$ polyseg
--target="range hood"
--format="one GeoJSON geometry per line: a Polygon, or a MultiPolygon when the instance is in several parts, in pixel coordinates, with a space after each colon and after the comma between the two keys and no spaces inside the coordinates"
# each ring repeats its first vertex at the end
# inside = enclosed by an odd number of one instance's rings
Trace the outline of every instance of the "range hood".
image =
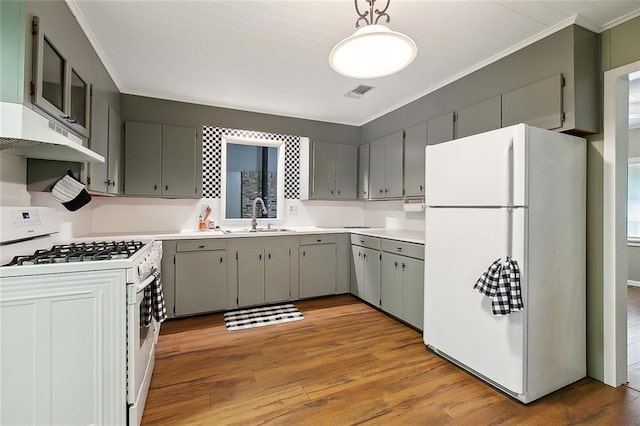
{"type": "Polygon", "coordinates": [[[23,104],[0,102],[0,150],[6,153],[31,158],[65,161],[105,163],[104,157],[83,146],[81,139],[52,121],[23,104]]]}

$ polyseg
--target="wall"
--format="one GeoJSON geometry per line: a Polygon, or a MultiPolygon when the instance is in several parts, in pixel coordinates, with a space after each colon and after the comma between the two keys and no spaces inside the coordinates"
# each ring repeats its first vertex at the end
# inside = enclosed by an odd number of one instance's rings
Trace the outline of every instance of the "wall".
{"type": "MultiPolygon", "coordinates": [[[[628,245],[628,280],[633,281],[635,285],[640,285],[640,245],[628,245]]],[[[633,158],[640,157],[640,128],[630,130],[629,135],[629,158],[633,158]]]]}

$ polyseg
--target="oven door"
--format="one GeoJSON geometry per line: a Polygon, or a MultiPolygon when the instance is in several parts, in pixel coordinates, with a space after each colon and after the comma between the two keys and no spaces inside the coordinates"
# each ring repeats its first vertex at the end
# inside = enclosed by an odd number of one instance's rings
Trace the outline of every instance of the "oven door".
{"type": "Polygon", "coordinates": [[[141,317],[144,306],[144,289],[153,282],[154,276],[150,276],[140,283],[128,285],[127,326],[127,387],[128,421],[129,426],[140,425],[152,374],[154,365],[154,353],[160,324],[152,317],[151,324],[148,328],[143,326],[141,317]]]}

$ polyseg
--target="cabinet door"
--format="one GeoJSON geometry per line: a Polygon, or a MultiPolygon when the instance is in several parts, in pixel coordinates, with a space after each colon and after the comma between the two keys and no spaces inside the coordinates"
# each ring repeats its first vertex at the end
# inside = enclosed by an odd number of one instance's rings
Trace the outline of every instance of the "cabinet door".
{"type": "Polygon", "coordinates": [[[196,193],[196,133],[195,129],[191,128],[163,125],[162,128],[162,194],[169,196],[182,196],[193,197],[196,193]]]}
{"type": "Polygon", "coordinates": [[[385,198],[386,178],[385,179],[386,159],[386,138],[385,138],[370,142],[369,180],[369,194],[371,199],[378,199],[385,198]]]}
{"type": "Polygon", "coordinates": [[[122,185],[121,178],[122,127],[122,122],[120,116],[109,106],[108,115],[108,137],[107,176],[108,181],[107,190],[108,194],[120,194],[122,185]]]}
{"type": "Polygon", "coordinates": [[[131,122],[126,122],[125,127],[125,195],[161,195],[162,171],[162,126],[158,124],[131,122]]]}
{"type": "Polygon", "coordinates": [[[501,127],[501,96],[497,96],[462,109],[457,112],[457,118],[456,123],[457,127],[456,138],[460,138],[481,133],[492,130],[497,129],[501,127]]]}
{"type": "Polygon", "coordinates": [[[190,252],[176,253],[175,282],[175,307],[176,315],[185,315],[226,309],[227,294],[226,279],[226,250],[216,250],[214,251],[190,252]]]}
{"type": "Polygon", "coordinates": [[[370,144],[363,144],[358,147],[358,199],[369,199],[369,158],[370,144]]]}
{"type": "Polygon", "coordinates": [[[238,305],[243,306],[258,305],[265,303],[265,270],[264,249],[242,249],[238,251],[238,305]]]}
{"type": "Polygon", "coordinates": [[[431,145],[449,141],[454,139],[454,113],[450,112],[427,121],[427,144],[431,145]]]}
{"type": "Polygon", "coordinates": [[[269,303],[290,300],[290,248],[271,248],[265,250],[265,302],[269,303]]]}
{"type": "Polygon", "coordinates": [[[106,102],[100,102],[98,98],[94,96],[93,101],[93,107],[91,136],[89,140],[89,145],[90,149],[106,158],[108,163],[89,163],[88,167],[89,175],[87,189],[93,192],[106,193],[108,190],[108,173],[109,155],[108,142],[109,116],[110,108],[106,102]]]}
{"type": "Polygon", "coordinates": [[[362,248],[363,254],[365,285],[363,299],[375,306],[380,306],[380,253],[379,251],[367,248],[362,248]]]}
{"type": "Polygon", "coordinates": [[[402,269],[402,263],[403,257],[397,255],[386,253],[382,253],[381,271],[381,305],[382,309],[399,318],[403,319],[403,292],[402,269]]]}
{"type": "Polygon", "coordinates": [[[427,141],[427,123],[423,122],[406,130],[405,134],[404,155],[404,194],[407,196],[424,196],[425,166],[425,148],[427,141]]]}
{"type": "Polygon", "coordinates": [[[385,198],[398,198],[403,196],[403,132],[398,132],[388,137],[386,145],[385,170],[385,198]]]}
{"type": "Polygon", "coordinates": [[[539,128],[548,129],[554,129],[562,127],[562,74],[558,74],[540,81],[506,93],[502,95],[502,127],[506,127],[520,123],[526,123],[539,128]]]}
{"type": "Polygon", "coordinates": [[[331,199],[335,197],[336,173],[336,145],[331,143],[317,142],[313,142],[313,183],[312,197],[315,199],[331,199]]]}
{"type": "Polygon", "coordinates": [[[299,294],[301,298],[305,298],[335,294],[336,282],[336,253],[334,244],[320,244],[318,245],[308,245],[300,247],[300,280],[299,284],[300,290],[299,294]]]}
{"type": "Polygon", "coordinates": [[[424,299],[424,261],[405,257],[401,257],[402,267],[402,319],[421,330],[423,329],[424,299]]]}
{"type": "Polygon", "coordinates": [[[365,290],[364,262],[363,254],[363,247],[352,245],[352,257],[354,269],[354,272],[351,277],[351,293],[359,297],[364,298],[365,290]]]}
{"type": "Polygon", "coordinates": [[[339,199],[357,199],[357,173],[358,151],[358,147],[354,145],[336,144],[336,190],[335,197],[339,199]]]}

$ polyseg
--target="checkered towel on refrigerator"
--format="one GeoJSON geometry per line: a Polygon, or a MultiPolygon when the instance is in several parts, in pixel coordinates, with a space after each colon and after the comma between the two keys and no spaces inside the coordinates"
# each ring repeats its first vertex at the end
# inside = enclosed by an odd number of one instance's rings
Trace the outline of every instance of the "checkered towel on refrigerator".
{"type": "Polygon", "coordinates": [[[508,257],[503,262],[500,258],[493,262],[477,281],[474,286],[476,290],[492,299],[492,313],[497,316],[507,315],[514,312],[524,309],[521,292],[520,273],[519,267],[516,261],[508,257]]]}
{"type": "Polygon", "coordinates": [[[156,269],[154,269],[151,274],[154,278],[153,282],[144,289],[144,297],[141,309],[141,313],[142,317],[141,322],[144,327],[150,327],[152,316],[159,322],[164,321],[167,317],[160,276],[160,272],[156,269]]]}

